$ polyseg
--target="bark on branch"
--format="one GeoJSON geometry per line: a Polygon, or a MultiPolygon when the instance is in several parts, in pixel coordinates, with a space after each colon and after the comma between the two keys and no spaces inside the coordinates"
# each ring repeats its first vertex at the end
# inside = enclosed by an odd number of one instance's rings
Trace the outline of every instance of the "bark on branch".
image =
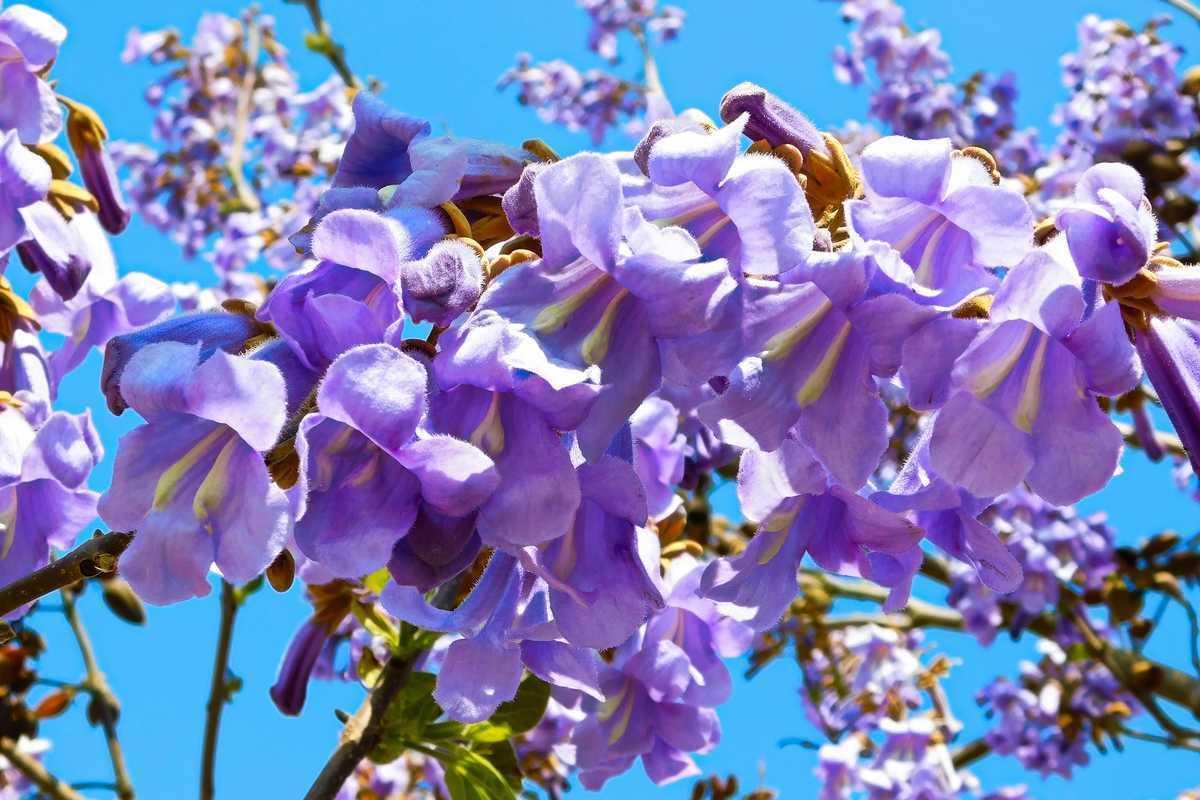
{"type": "Polygon", "coordinates": [[[82,580],[115,570],[120,556],[133,540],[134,532],[116,532],[97,534],[64,556],[20,579],[0,588],[0,617],[6,616],[21,607],[46,595],[82,580]]]}

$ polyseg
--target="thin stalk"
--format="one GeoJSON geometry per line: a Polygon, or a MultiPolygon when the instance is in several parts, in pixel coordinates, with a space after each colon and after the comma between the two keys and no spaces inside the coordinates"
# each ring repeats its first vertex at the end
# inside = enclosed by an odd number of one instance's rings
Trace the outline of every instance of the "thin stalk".
{"type": "Polygon", "coordinates": [[[362,87],[361,82],[353,72],[346,61],[344,47],[333,39],[330,26],[324,19],[320,6],[320,0],[302,0],[317,34],[323,40],[323,45],[318,52],[325,56],[347,87],[358,89],[362,87]]]}
{"type": "Polygon", "coordinates": [[[212,672],[209,696],[206,707],[206,717],[203,744],[200,789],[200,800],[211,800],[215,795],[215,772],[216,754],[220,723],[223,710],[227,702],[228,689],[227,676],[234,624],[238,605],[234,587],[226,581],[222,581],[220,604],[221,613],[217,645],[212,672]]]}
{"type": "Polygon", "coordinates": [[[16,742],[8,738],[0,738],[0,756],[4,757],[10,765],[27,777],[38,789],[40,793],[50,800],[85,800],[76,790],[50,773],[42,763],[19,750],[16,742]]]}
{"type": "Polygon", "coordinates": [[[1164,0],[1167,4],[1188,15],[1200,23],[1200,8],[1194,3],[1189,0],[1164,0]]]}
{"type": "Polygon", "coordinates": [[[112,765],[117,796],[122,800],[134,800],[135,794],[116,729],[119,705],[96,659],[93,647],[78,611],[75,598],[70,590],[64,589],[61,594],[65,616],[76,638],[85,667],[86,677],[84,686],[91,696],[95,715],[103,729],[112,765]]]}
{"type": "Polygon", "coordinates": [[[237,99],[231,146],[227,164],[227,168],[239,200],[246,211],[257,211],[261,206],[259,198],[246,179],[244,164],[246,138],[248,134],[249,118],[254,90],[258,75],[258,61],[261,39],[261,32],[256,21],[248,21],[247,26],[244,51],[246,60],[245,70],[237,99]]]}

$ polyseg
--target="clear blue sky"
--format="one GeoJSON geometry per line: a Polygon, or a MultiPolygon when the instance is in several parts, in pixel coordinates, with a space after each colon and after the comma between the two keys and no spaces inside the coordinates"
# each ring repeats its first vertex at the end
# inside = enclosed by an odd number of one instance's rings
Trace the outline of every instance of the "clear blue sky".
{"type": "MultiPolygon", "coordinates": [[[[567,153],[587,147],[584,137],[549,128],[493,84],[520,49],[540,58],[565,57],[582,66],[599,62],[585,50],[586,20],[570,0],[463,0],[455,4],[359,0],[325,0],[326,12],[356,71],[382,79],[388,101],[434,122],[435,129],[514,142],[537,135],[567,153]]],[[[680,40],[660,49],[660,69],[676,107],[697,106],[713,114],[723,91],[742,79],[764,83],[826,127],[864,114],[866,95],[834,83],[828,54],[846,36],[836,3],[819,0],[766,0],[750,5],[704,0],[678,0],[690,14],[680,40]]],[[[120,733],[140,796],[148,799],[187,797],[196,791],[202,725],[218,614],[217,596],[151,611],[148,626],[138,629],[114,620],[90,591],[83,604],[100,658],[124,707],[120,733]]],[[[355,685],[313,684],[304,716],[294,720],[280,716],[266,697],[278,659],[307,608],[297,590],[283,596],[260,592],[238,618],[231,664],[246,686],[226,712],[217,767],[220,798],[299,797],[336,741],[334,708],[354,709],[362,693],[355,685]]],[[[1087,12],[1124,17],[1137,25],[1167,6],[1150,0],[913,0],[905,3],[911,24],[939,27],[961,77],[979,69],[1016,71],[1023,122],[1044,125],[1061,94],[1057,58],[1074,45],[1075,23],[1087,12]]],[[[237,0],[25,0],[63,20],[71,32],[55,71],[63,91],[98,108],[115,137],[137,140],[147,137],[152,114],[140,98],[152,71],[124,66],[118,60],[127,28],[175,26],[188,33],[203,10],[238,11],[237,0]]],[[[738,689],[721,714],[726,741],[702,761],[704,770],[738,774],[744,786],[753,786],[761,763],[768,783],[789,798],[814,796],[813,752],[777,746],[784,737],[811,736],[796,695],[796,666],[781,661],[738,689]]],[[[987,785],[1029,781],[1043,798],[1122,797],[1167,798],[1200,781],[1197,759],[1131,741],[1125,756],[1098,757],[1071,783],[1026,776],[1015,762],[993,756],[975,769],[987,785]]],[[[1150,467],[1135,454],[1126,457],[1126,472],[1086,508],[1106,508],[1128,542],[1167,526],[1194,533],[1197,507],[1173,487],[1167,469],[1150,467]]],[[[107,780],[110,772],[101,736],[75,711],[43,727],[55,744],[47,762],[64,780],[107,780]]],[[[972,695],[999,668],[1014,674],[1017,654],[1030,652],[1028,645],[998,644],[986,652],[949,632],[931,637],[963,662],[950,684],[957,711],[967,722],[978,719],[972,695]]],[[[173,244],[138,222],[114,242],[120,266],[168,278],[206,280],[204,262],[184,263],[173,244]]],[[[325,77],[325,63],[298,45],[307,20],[301,8],[275,0],[260,0],[278,18],[280,38],[291,46],[306,86],[325,77]]],[[[82,669],[60,615],[41,611],[35,621],[51,647],[42,674],[71,681],[82,669]]],[[[97,401],[98,356],[67,379],[59,405],[73,412],[97,401]]],[[[687,798],[691,782],[657,791],[637,768],[609,785],[599,796],[687,798]]],[[[135,424],[132,413],[112,419],[98,402],[96,420],[109,452],[92,485],[99,490],[108,478],[117,437],[135,424]]],[[[1194,52],[1200,51],[1200,27],[1183,18],[1169,32],[1194,52]]],[[[1181,651],[1184,628],[1176,619],[1166,633],[1181,651]]],[[[1178,656],[1161,640],[1151,651],[1164,659],[1178,656]]]]}

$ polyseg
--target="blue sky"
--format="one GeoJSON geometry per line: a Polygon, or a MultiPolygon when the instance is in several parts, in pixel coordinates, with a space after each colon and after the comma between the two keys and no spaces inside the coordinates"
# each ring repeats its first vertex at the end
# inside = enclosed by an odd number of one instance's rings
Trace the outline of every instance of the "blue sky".
{"type": "MultiPolygon", "coordinates": [[[[377,0],[325,0],[326,13],[356,72],[383,80],[387,101],[431,120],[437,130],[516,143],[537,135],[565,154],[588,147],[585,137],[548,127],[493,84],[520,49],[540,58],[565,57],[582,66],[600,65],[585,49],[586,19],[570,0],[465,0],[451,5],[377,0]]],[[[680,40],[660,49],[659,64],[675,107],[695,106],[712,113],[724,90],[743,79],[762,83],[791,101],[823,127],[863,116],[867,96],[833,81],[828,52],[846,36],[836,3],[819,0],[764,0],[750,5],[704,0],[678,0],[690,14],[680,40]]],[[[190,796],[197,784],[201,733],[218,613],[217,596],[151,611],[148,626],[137,629],[113,619],[92,590],[82,604],[102,663],[124,706],[120,730],[134,780],[143,798],[190,796]]],[[[287,641],[308,610],[298,592],[278,596],[268,590],[257,594],[238,617],[231,665],[246,685],[226,712],[218,761],[219,797],[300,797],[337,739],[335,708],[353,709],[362,695],[357,686],[314,683],[303,717],[293,720],[277,714],[266,694],[287,641]]],[[[1021,94],[1019,106],[1024,124],[1045,125],[1062,92],[1057,58],[1074,45],[1076,22],[1088,12],[1124,17],[1137,25],[1168,6],[1151,0],[1009,0],[912,0],[904,4],[914,27],[937,26],[962,78],[979,69],[1016,71],[1021,94]]],[[[127,28],[175,26],[188,33],[203,10],[238,11],[234,0],[26,0],[62,19],[71,32],[55,71],[64,92],[96,107],[117,139],[145,140],[152,115],[140,98],[152,70],[123,66],[118,58],[127,28]]],[[[797,667],[781,660],[738,689],[721,713],[726,741],[702,761],[704,770],[738,774],[743,786],[754,786],[760,769],[785,798],[813,796],[813,752],[778,746],[784,737],[811,736],[796,695],[797,667]]],[[[1108,797],[1168,798],[1200,780],[1194,757],[1131,741],[1124,756],[1097,757],[1070,783],[1027,776],[1014,761],[993,756],[975,769],[987,786],[1028,781],[1043,798],[1108,797]]],[[[1134,452],[1125,458],[1125,472],[1084,508],[1106,509],[1127,542],[1170,525],[1190,534],[1196,527],[1196,505],[1174,487],[1166,468],[1149,465],[1134,452]]],[[[929,638],[962,661],[949,684],[960,717],[977,721],[973,693],[1000,668],[1014,674],[1017,656],[1032,652],[1028,644],[1001,643],[985,651],[953,633],[937,633],[929,638]]],[[[54,745],[47,762],[65,780],[107,780],[110,773],[102,738],[74,711],[43,726],[54,745]]],[[[170,279],[206,280],[205,262],[185,262],[171,242],[136,221],[114,244],[120,266],[170,279]]],[[[95,489],[108,479],[117,438],[135,424],[132,413],[113,419],[98,400],[99,357],[95,355],[64,384],[60,405],[73,412],[96,403],[96,421],[110,453],[96,475],[95,489]]],[[[276,0],[260,0],[277,17],[280,39],[291,46],[305,86],[325,77],[326,63],[299,48],[308,21],[302,9],[276,0]]],[[[43,663],[43,675],[72,681],[82,668],[60,615],[46,610],[33,620],[52,648],[43,663]]],[[[599,796],[687,798],[690,782],[657,791],[637,768],[609,784],[599,796]]],[[[1174,620],[1153,648],[1158,657],[1178,659],[1186,627],[1174,620]]],[[[1200,25],[1182,18],[1168,33],[1194,52],[1200,51],[1200,25]]]]}

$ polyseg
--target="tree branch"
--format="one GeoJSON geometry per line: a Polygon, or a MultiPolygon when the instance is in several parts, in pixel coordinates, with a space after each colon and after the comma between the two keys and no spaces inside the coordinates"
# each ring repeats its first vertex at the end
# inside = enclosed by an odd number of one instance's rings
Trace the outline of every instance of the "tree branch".
{"type": "MultiPolygon", "coordinates": [[[[1148,664],[1161,677],[1151,691],[1156,696],[1180,706],[1200,718],[1200,680],[1174,667],[1144,658],[1141,654],[1121,648],[1112,647],[1107,649],[1115,677],[1126,685],[1133,685],[1135,667],[1140,663],[1148,664]]],[[[886,622],[902,619],[902,624],[909,625],[914,617],[923,620],[924,626],[963,631],[966,625],[961,615],[955,610],[913,599],[907,608],[896,615],[864,615],[866,622],[886,622]]],[[[851,581],[826,575],[817,570],[802,570],[803,575],[816,578],[830,595],[849,599],[866,600],[883,604],[889,595],[886,589],[864,581],[851,581]]],[[[1056,629],[1055,618],[1049,614],[1032,619],[1025,627],[1042,638],[1053,639],[1056,629]]],[[[1012,613],[1011,604],[1004,603],[1006,617],[1012,613]]],[[[847,618],[839,616],[834,622],[847,618]]]]}
{"type": "Polygon", "coordinates": [[[990,754],[991,750],[990,746],[984,739],[980,738],[972,741],[954,750],[952,756],[952,763],[956,769],[962,769],[990,754]]]}
{"type": "Polygon", "coordinates": [[[221,716],[228,699],[228,683],[226,679],[234,625],[238,604],[234,587],[223,579],[220,601],[221,614],[217,645],[212,672],[209,696],[206,707],[206,717],[203,744],[200,789],[201,800],[211,800],[215,795],[215,772],[216,752],[221,716]]]}
{"type": "Polygon", "coordinates": [[[31,781],[45,797],[51,800],[85,800],[76,790],[50,773],[42,763],[21,751],[14,740],[7,738],[0,738],[0,754],[16,769],[31,781]]]}
{"type": "Polygon", "coordinates": [[[123,753],[116,731],[116,724],[120,706],[99,667],[88,635],[77,610],[75,598],[70,590],[64,588],[61,592],[64,614],[77,640],[86,671],[86,679],[83,686],[93,698],[88,708],[99,722],[104,732],[112,764],[117,796],[122,800],[134,800],[135,795],[133,786],[127,771],[123,753]]]}
{"type": "Polygon", "coordinates": [[[95,536],[65,555],[46,566],[0,589],[0,616],[6,616],[21,607],[57,590],[102,573],[111,572],[116,569],[118,558],[133,540],[134,532],[112,532],[102,535],[97,531],[95,536]]]}
{"type": "Polygon", "coordinates": [[[261,206],[259,198],[247,181],[244,167],[245,145],[254,90],[258,75],[257,64],[262,34],[256,21],[250,20],[247,24],[244,54],[246,59],[245,70],[237,99],[231,146],[227,162],[227,168],[239,201],[246,211],[257,211],[261,206]]]}
{"type": "Polygon", "coordinates": [[[1200,7],[1189,0],[1164,0],[1164,2],[1185,14],[1190,16],[1200,23],[1200,7]]]}
{"type": "Polygon", "coordinates": [[[405,687],[413,666],[413,658],[393,654],[383,669],[378,682],[355,714],[347,721],[341,734],[339,744],[305,796],[305,800],[330,800],[335,797],[347,779],[358,765],[378,744],[382,733],[382,723],[387,709],[405,687]]]}

